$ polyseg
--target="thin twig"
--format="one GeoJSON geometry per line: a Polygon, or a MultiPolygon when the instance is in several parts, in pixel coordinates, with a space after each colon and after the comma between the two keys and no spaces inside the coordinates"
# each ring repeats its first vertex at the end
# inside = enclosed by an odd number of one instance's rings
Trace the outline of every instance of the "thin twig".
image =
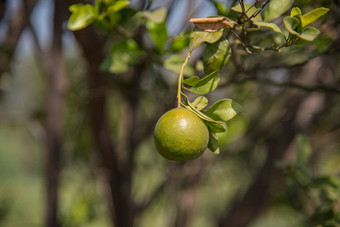
{"type": "Polygon", "coordinates": [[[260,0],[256,0],[247,10],[246,13],[248,13],[250,9],[254,7],[259,1],[260,0]]]}
{"type": "Polygon", "coordinates": [[[245,10],[244,1],[242,0],[238,0],[239,4],[240,3],[242,11],[242,15],[248,18],[247,14],[245,13],[248,11],[245,10]]]}
{"type": "Polygon", "coordinates": [[[252,54],[252,53],[247,46],[240,37],[233,29],[232,31],[233,35],[239,40],[242,46],[243,46],[245,50],[248,54],[252,54]]]}
{"type": "Polygon", "coordinates": [[[252,19],[253,18],[255,18],[264,8],[270,1],[271,0],[267,0],[266,3],[265,1],[261,8],[255,11],[254,14],[249,17],[246,21],[246,22],[252,19]]]}
{"type": "Polygon", "coordinates": [[[239,4],[240,3],[242,11],[242,13],[240,17],[239,19],[238,17],[238,23],[242,23],[242,32],[244,37],[246,36],[245,25],[245,21],[247,20],[248,16],[246,12],[244,4],[244,0],[238,0],[239,4]],[[243,19],[244,16],[247,19],[243,19]]]}
{"type": "Polygon", "coordinates": [[[286,44],[282,44],[282,45],[275,47],[268,47],[264,48],[259,46],[251,45],[249,45],[247,46],[253,49],[265,51],[263,50],[271,50],[273,51],[280,52],[283,47],[287,47],[287,45],[286,44]]]}
{"type": "Polygon", "coordinates": [[[187,56],[181,68],[178,80],[178,90],[177,95],[178,103],[177,107],[178,109],[181,105],[181,99],[182,83],[184,71],[184,69],[186,65],[187,64],[191,54],[191,52],[190,50],[187,54],[187,56]]]}

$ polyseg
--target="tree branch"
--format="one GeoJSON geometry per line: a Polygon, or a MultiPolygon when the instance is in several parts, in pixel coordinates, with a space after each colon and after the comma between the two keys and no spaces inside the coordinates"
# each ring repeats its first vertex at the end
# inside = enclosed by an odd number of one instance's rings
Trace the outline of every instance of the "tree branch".
{"type": "Polygon", "coordinates": [[[236,81],[230,81],[220,86],[224,86],[227,85],[231,83],[238,83],[236,84],[243,83],[249,81],[265,85],[278,87],[289,88],[297,89],[302,90],[308,92],[323,92],[328,93],[339,94],[340,92],[340,87],[331,87],[322,85],[308,86],[292,82],[279,82],[268,79],[263,79],[251,77],[247,77],[236,81]]]}

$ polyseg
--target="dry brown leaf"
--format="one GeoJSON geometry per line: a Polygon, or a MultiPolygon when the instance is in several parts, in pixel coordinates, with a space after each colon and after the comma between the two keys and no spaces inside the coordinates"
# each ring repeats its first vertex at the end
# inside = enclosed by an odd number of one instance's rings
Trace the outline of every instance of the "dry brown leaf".
{"type": "Polygon", "coordinates": [[[228,18],[224,17],[217,17],[213,18],[194,18],[190,19],[190,22],[194,24],[198,29],[208,32],[214,32],[224,27],[228,27],[233,28],[234,26],[234,24],[230,22],[228,18]]]}

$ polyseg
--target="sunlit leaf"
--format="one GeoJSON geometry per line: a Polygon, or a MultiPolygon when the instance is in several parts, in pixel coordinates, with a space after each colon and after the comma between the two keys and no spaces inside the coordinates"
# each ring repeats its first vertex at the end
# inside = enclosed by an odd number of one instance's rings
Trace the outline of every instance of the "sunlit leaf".
{"type": "Polygon", "coordinates": [[[292,17],[300,17],[302,14],[300,8],[296,7],[292,8],[290,15],[292,17]]]}
{"type": "Polygon", "coordinates": [[[191,51],[196,48],[202,43],[204,42],[211,43],[217,42],[222,36],[223,35],[223,31],[222,29],[215,32],[208,32],[197,30],[192,31],[190,35],[190,39],[189,50],[191,51]]]}
{"type": "Polygon", "coordinates": [[[69,19],[68,24],[68,29],[74,31],[82,29],[86,27],[90,24],[97,18],[98,14],[97,10],[96,9],[93,5],[87,4],[73,4],[69,9],[72,13],[72,14],[69,19]]]}
{"type": "Polygon", "coordinates": [[[317,29],[313,27],[307,27],[303,28],[301,32],[298,31],[301,30],[301,26],[300,22],[297,18],[293,17],[288,17],[288,16],[284,18],[284,24],[286,28],[289,32],[291,34],[298,37],[299,38],[306,41],[312,41],[319,35],[320,31],[317,29]]]}
{"type": "Polygon", "coordinates": [[[189,78],[183,81],[183,83],[189,85],[193,87],[187,89],[193,93],[199,95],[204,95],[209,93],[214,90],[217,86],[220,79],[220,77],[218,73],[216,72],[212,72],[212,73],[205,77],[201,79],[197,80],[198,76],[197,78],[195,77],[189,78]]]}
{"type": "Polygon", "coordinates": [[[182,94],[185,98],[184,107],[189,110],[196,114],[197,116],[206,122],[212,123],[212,125],[222,125],[223,127],[223,123],[221,122],[216,121],[213,119],[209,117],[199,110],[193,106],[193,104],[191,103],[186,95],[182,94]]]}
{"type": "Polygon", "coordinates": [[[311,11],[307,13],[302,16],[301,15],[301,19],[302,27],[304,27],[309,24],[313,22],[319,18],[320,17],[327,13],[330,10],[327,8],[325,8],[321,7],[323,8],[318,8],[314,9],[311,11]]]}
{"type": "Polygon", "coordinates": [[[218,145],[218,140],[217,136],[215,132],[211,132],[209,129],[209,136],[208,149],[212,151],[213,153],[218,154],[220,153],[219,144],[218,145]]]}
{"type": "Polygon", "coordinates": [[[300,35],[298,35],[298,37],[304,40],[309,41],[313,41],[320,33],[321,32],[317,29],[313,27],[305,27],[300,35]]]}
{"type": "Polygon", "coordinates": [[[206,74],[211,73],[211,72],[220,70],[228,61],[230,57],[231,53],[231,49],[228,40],[222,40],[212,44],[208,44],[205,49],[202,56],[204,65],[204,70],[206,74]]]}
{"type": "Polygon", "coordinates": [[[298,30],[299,30],[301,25],[300,20],[295,17],[286,16],[283,21],[286,29],[287,29],[290,34],[294,35],[299,36],[298,30]]]}
{"type": "Polygon", "coordinates": [[[217,121],[221,121],[225,122],[231,119],[238,113],[241,111],[241,106],[237,103],[234,101],[230,99],[221,99],[212,105],[208,110],[202,112],[204,113],[208,116],[217,121]]]}
{"type": "Polygon", "coordinates": [[[107,11],[111,13],[116,12],[117,12],[123,9],[131,3],[129,1],[121,0],[117,0],[119,1],[115,1],[112,5],[108,7],[107,11]]]}
{"type": "Polygon", "coordinates": [[[183,83],[190,86],[195,86],[200,80],[200,78],[196,76],[192,76],[194,77],[191,77],[187,79],[184,80],[183,83]]]}
{"type": "MultiPolygon", "coordinates": [[[[163,64],[164,68],[179,74],[182,66],[185,60],[182,56],[178,55],[172,55],[166,59],[163,64]]],[[[194,75],[195,73],[195,72],[192,66],[188,65],[186,65],[185,69],[184,67],[183,75],[189,77],[194,75]]]]}
{"type": "Polygon", "coordinates": [[[202,96],[198,96],[192,103],[192,104],[196,109],[200,110],[204,108],[208,105],[208,99],[206,97],[202,96]]]}
{"type": "Polygon", "coordinates": [[[268,22],[273,20],[279,17],[291,8],[291,7],[294,2],[294,0],[283,0],[285,1],[279,0],[271,0],[268,8],[265,12],[264,15],[264,21],[268,22]]]}
{"type": "Polygon", "coordinates": [[[153,11],[146,11],[142,12],[142,16],[143,16],[147,19],[155,23],[161,23],[165,22],[165,21],[167,14],[167,9],[165,8],[159,8],[153,11]]]}
{"type": "Polygon", "coordinates": [[[254,22],[254,24],[260,27],[265,27],[270,29],[284,36],[284,35],[281,30],[275,23],[261,22],[254,22]]]}

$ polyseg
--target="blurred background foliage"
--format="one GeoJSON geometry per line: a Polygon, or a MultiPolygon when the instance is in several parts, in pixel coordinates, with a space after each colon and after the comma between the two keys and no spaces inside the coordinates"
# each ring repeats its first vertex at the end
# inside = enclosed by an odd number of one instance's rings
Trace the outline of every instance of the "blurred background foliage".
{"type": "MultiPolygon", "coordinates": [[[[124,201],[131,205],[133,212],[125,217],[133,218],[134,226],[192,226],[199,227],[222,226],[281,227],[308,226],[340,226],[340,220],[340,67],[340,9],[338,0],[296,0],[293,4],[305,12],[317,7],[329,7],[331,12],[313,24],[322,31],[318,38],[308,45],[283,48],[281,52],[253,50],[254,54],[248,54],[235,43],[230,61],[222,70],[220,85],[208,98],[213,101],[227,96],[241,104],[244,110],[227,124],[227,131],[218,135],[222,153],[216,156],[207,150],[200,159],[183,163],[168,162],[158,154],[153,143],[152,130],[157,119],[166,111],[175,107],[176,91],[178,71],[189,43],[190,18],[223,15],[237,20],[237,15],[229,9],[238,1],[200,0],[134,1],[126,8],[104,17],[108,24],[95,22],[95,33],[101,44],[84,41],[81,33],[67,30],[68,8],[71,3],[91,3],[91,1],[17,1],[1,1],[0,59],[0,226],[113,226],[124,226],[112,217],[120,208],[118,203],[113,203],[109,172],[102,154],[96,138],[105,138],[111,141],[117,159],[122,172],[131,172],[131,176],[124,179],[122,189],[129,187],[124,201]],[[59,176],[55,225],[48,224],[47,218],[48,172],[48,137],[50,124],[46,122],[52,113],[47,110],[52,87],[48,79],[60,65],[56,60],[44,65],[46,53],[54,50],[53,32],[54,14],[57,7],[63,7],[61,30],[61,52],[65,60],[66,90],[62,97],[64,109],[62,120],[55,123],[62,128],[60,162],[57,172],[59,176]],[[93,117],[97,110],[90,103],[102,94],[101,87],[91,88],[91,64],[99,70],[93,74],[105,77],[105,107],[103,116],[107,116],[107,137],[96,134],[93,117]],[[14,36],[12,20],[21,9],[29,19],[14,43],[9,39],[14,36]],[[126,162],[130,153],[133,159],[126,162]],[[35,8],[30,11],[29,2],[35,8]]],[[[269,47],[280,39],[270,29],[251,32],[247,40],[250,44],[269,47]]],[[[202,74],[201,47],[193,52],[187,74],[202,74]]],[[[282,17],[274,21],[282,28],[282,17]]]]}

